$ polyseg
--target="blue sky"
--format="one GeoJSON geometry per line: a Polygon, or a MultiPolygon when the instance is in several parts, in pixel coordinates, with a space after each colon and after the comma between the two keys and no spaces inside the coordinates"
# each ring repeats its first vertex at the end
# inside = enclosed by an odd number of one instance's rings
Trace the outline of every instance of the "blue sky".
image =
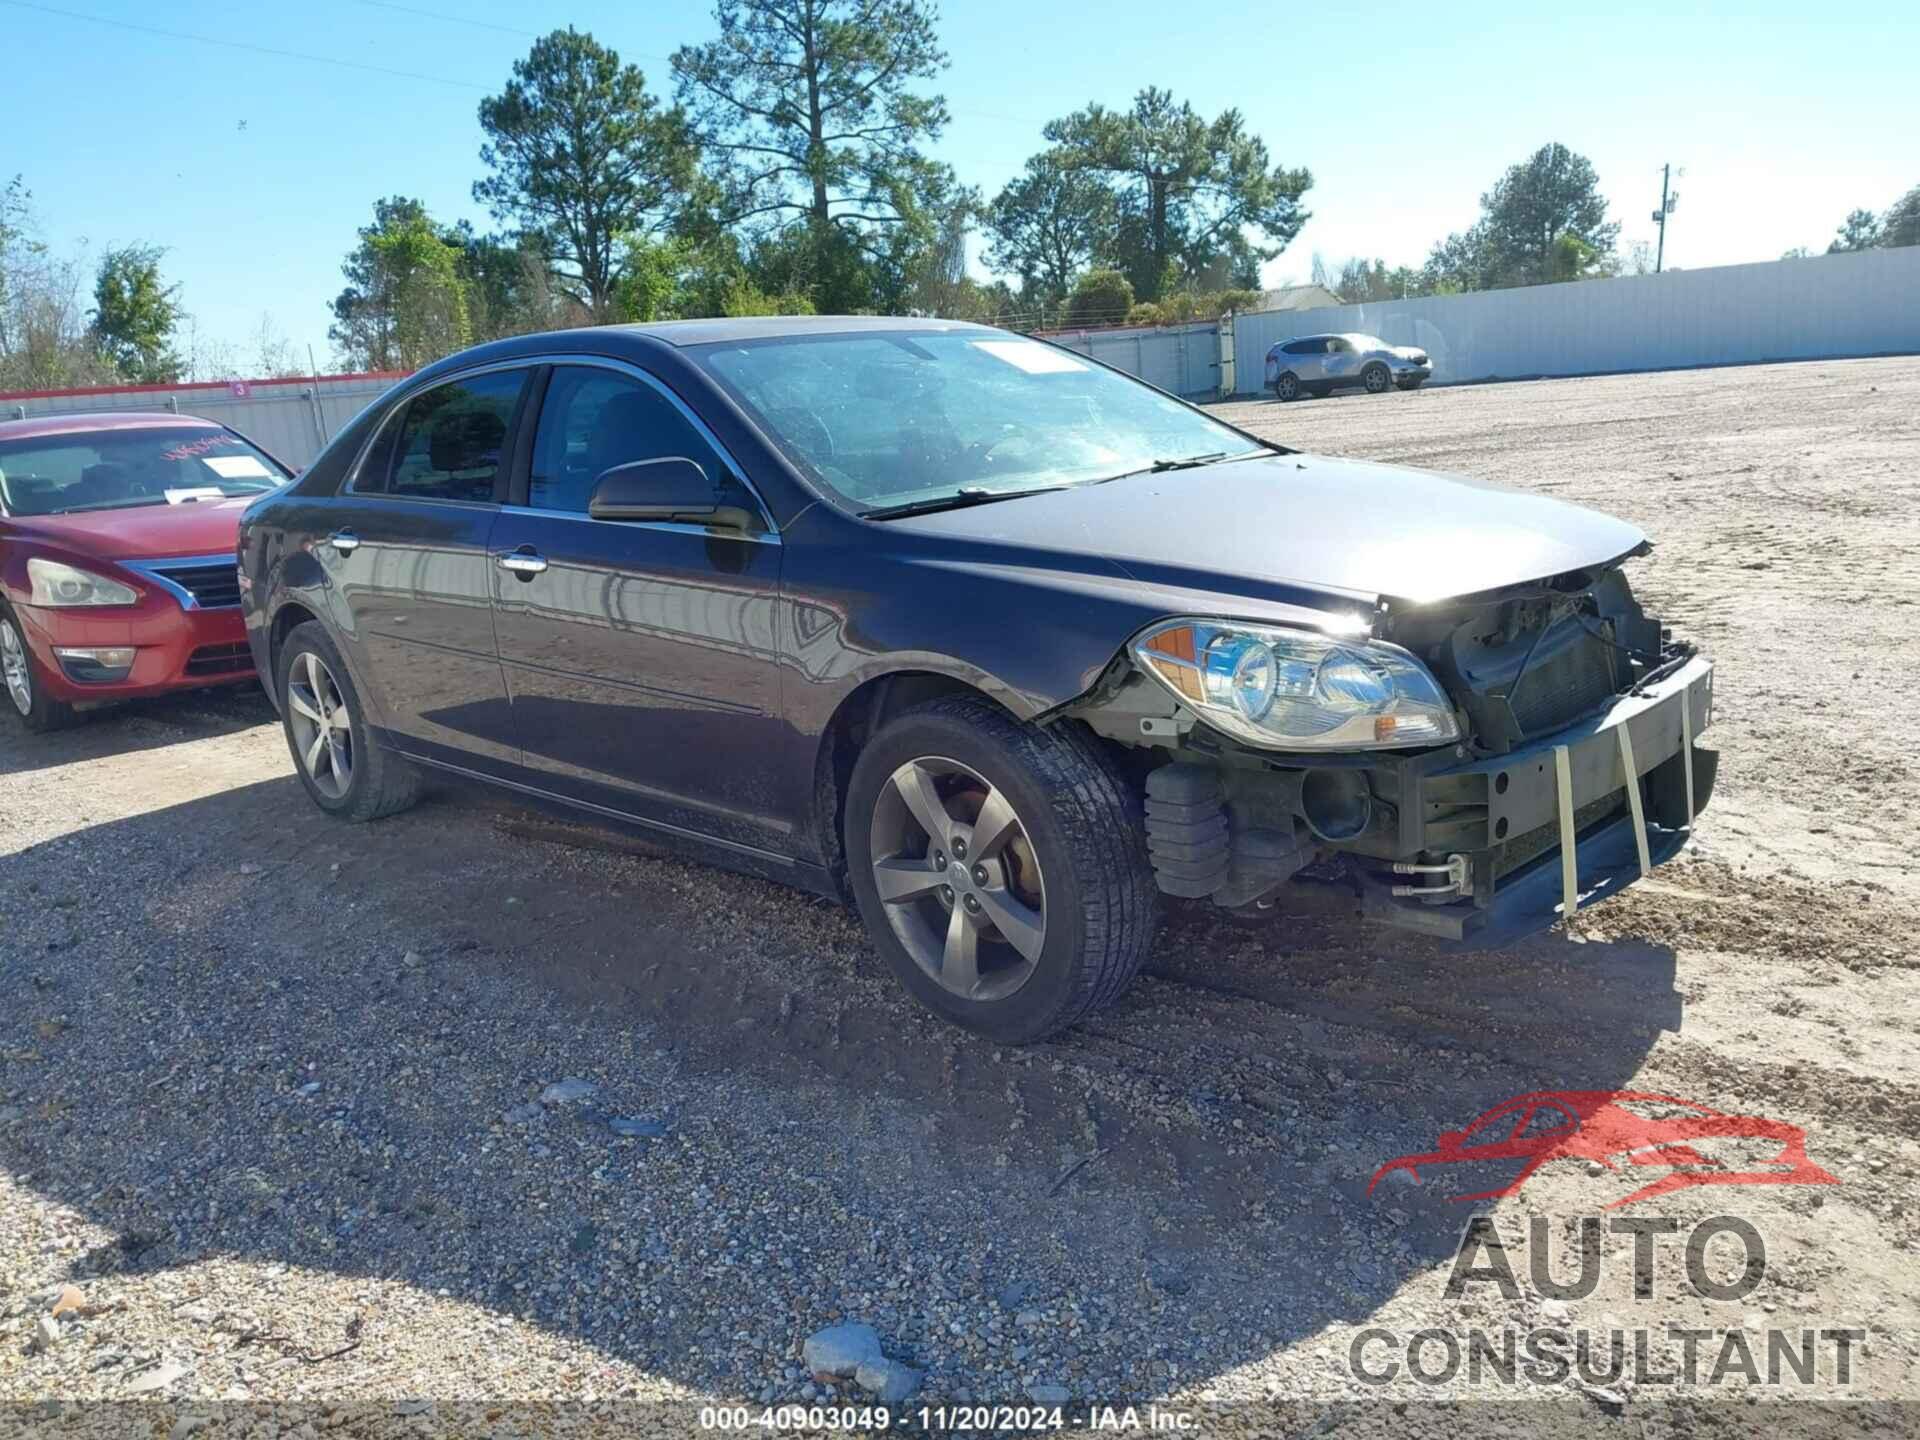
{"type": "MultiPolygon", "coordinates": [[[[1771,259],[1796,244],[1821,249],[1849,208],[1881,208],[1920,180],[1910,64],[1920,49],[1920,7],[1903,0],[1701,8],[1616,2],[1588,15],[1548,6],[1516,20],[1512,5],[1171,5],[1162,0],[947,0],[940,29],[953,63],[942,83],[954,120],[938,149],[965,181],[995,192],[1038,147],[1043,123],[1093,100],[1120,107],[1148,83],[1169,88],[1209,115],[1237,105],[1280,161],[1314,171],[1308,227],[1265,271],[1268,283],[1307,278],[1315,251],[1333,265],[1354,254],[1418,264],[1433,241],[1475,219],[1478,197],[1505,167],[1554,138],[1592,158],[1626,240],[1651,238],[1662,162],[1685,167],[1667,261],[1691,267],[1771,259]]],[[[570,23],[594,33],[670,94],[666,55],[714,30],[701,0],[588,0],[567,6],[493,0],[327,0],[306,4],[0,0],[9,60],[0,93],[0,174],[25,176],[46,238],[58,246],[158,243],[200,329],[243,350],[263,317],[328,364],[326,304],[341,286],[340,263],[378,195],[417,194],[438,217],[489,222],[469,194],[479,169],[476,109],[538,32],[570,23]],[[264,52],[284,51],[412,73],[404,77],[264,52]],[[244,50],[177,37],[186,34],[260,48],[244,50]]]]}

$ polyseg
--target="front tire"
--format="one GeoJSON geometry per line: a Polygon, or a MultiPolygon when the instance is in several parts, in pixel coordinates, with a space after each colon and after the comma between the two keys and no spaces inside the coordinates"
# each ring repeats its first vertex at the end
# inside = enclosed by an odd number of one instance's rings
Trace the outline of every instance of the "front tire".
{"type": "Polygon", "coordinates": [[[1392,386],[1391,373],[1385,365],[1375,364],[1367,367],[1362,373],[1362,381],[1368,394],[1378,395],[1386,393],[1392,386]]]}
{"type": "Polygon", "coordinates": [[[318,621],[297,625],[283,644],[276,669],[283,727],[297,772],[309,796],[323,810],[351,821],[368,821],[405,810],[419,797],[419,772],[372,737],[363,706],[337,647],[318,621]]]}
{"type": "Polygon", "coordinates": [[[1136,974],[1152,941],[1158,909],[1138,800],[1091,736],[1072,723],[1044,729],[1022,723],[983,697],[951,695],[899,715],[873,737],[856,761],[847,796],[844,834],[851,886],[872,940],[907,990],[930,1009],[963,1027],[1004,1043],[1028,1043],[1056,1033],[1117,999],[1136,974]]]}
{"type": "Polygon", "coordinates": [[[78,721],[79,715],[72,706],[52,696],[41,668],[27,644],[18,620],[10,608],[0,601],[0,681],[6,697],[0,702],[24,729],[32,733],[47,733],[70,727],[78,721]]]}

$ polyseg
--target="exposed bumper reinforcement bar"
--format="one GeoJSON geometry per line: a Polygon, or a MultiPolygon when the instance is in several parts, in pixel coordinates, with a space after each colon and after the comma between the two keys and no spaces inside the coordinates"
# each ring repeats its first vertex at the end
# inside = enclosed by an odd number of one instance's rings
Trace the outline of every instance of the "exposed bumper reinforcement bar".
{"type": "Polygon", "coordinates": [[[1376,919],[1472,949],[1492,948],[1541,930],[1641,879],[1683,847],[1714,780],[1714,752],[1695,750],[1694,740],[1711,714],[1711,664],[1697,657],[1644,695],[1628,697],[1603,716],[1515,755],[1475,763],[1451,773],[1491,772],[1489,814],[1497,819],[1503,811],[1557,831],[1557,845],[1515,871],[1480,882],[1475,902],[1434,903],[1486,864],[1491,872],[1493,851],[1449,853],[1446,865],[1394,864],[1394,872],[1432,877],[1425,886],[1393,885],[1371,875],[1362,876],[1363,909],[1376,919]],[[1662,787],[1647,778],[1665,764],[1670,781],[1662,787]],[[1612,810],[1604,818],[1581,824],[1598,807],[1612,810]]]}

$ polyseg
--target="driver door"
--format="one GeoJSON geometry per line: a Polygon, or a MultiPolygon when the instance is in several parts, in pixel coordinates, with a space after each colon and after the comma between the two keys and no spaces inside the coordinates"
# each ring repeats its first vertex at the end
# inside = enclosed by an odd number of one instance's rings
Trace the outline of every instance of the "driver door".
{"type": "Polygon", "coordinates": [[[538,784],[563,796],[671,828],[789,854],[792,817],[780,815],[774,797],[790,792],[777,773],[789,755],[780,718],[775,618],[782,546],[755,494],[693,413],[660,383],[625,367],[569,363],[553,367],[540,404],[526,475],[492,535],[492,589],[497,643],[523,759],[538,784]],[[597,479],[615,466],[668,458],[690,458],[715,480],[725,504],[741,506],[759,522],[749,534],[682,522],[594,520],[586,511],[597,479]]]}
{"type": "Polygon", "coordinates": [[[1351,342],[1342,337],[1329,337],[1323,343],[1326,353],[1323,359],[1323,374],[1325,379],[1332,383],[1353,378],[1356,352],[1351,342]]]}

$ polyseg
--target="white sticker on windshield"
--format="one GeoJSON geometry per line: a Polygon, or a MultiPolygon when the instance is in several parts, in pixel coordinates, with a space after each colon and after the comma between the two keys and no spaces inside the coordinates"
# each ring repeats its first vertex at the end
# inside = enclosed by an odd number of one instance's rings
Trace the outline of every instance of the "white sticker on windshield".
{"type": "Polygon", "coordinates": [[[222,478],[232,480],[258,478],[271,478],[271,473],[256,457],[249,455],[233,456],[202,456],[203,463],[222,478]]]}
{"type": "Polygon", "coordinates": [[[1008,339],[970,342],[974,347],[1030,374],[1084,372],[1088,367],[1064,351],[1027,340],[1008,339]]]}
{"type": "Polygon", "coordinates": [[[169,505],[198,502],[204,500],[221,500],[227,498],[218,485],[205,487],[169,488],[164,491],[164,497],[169,505]]]}

